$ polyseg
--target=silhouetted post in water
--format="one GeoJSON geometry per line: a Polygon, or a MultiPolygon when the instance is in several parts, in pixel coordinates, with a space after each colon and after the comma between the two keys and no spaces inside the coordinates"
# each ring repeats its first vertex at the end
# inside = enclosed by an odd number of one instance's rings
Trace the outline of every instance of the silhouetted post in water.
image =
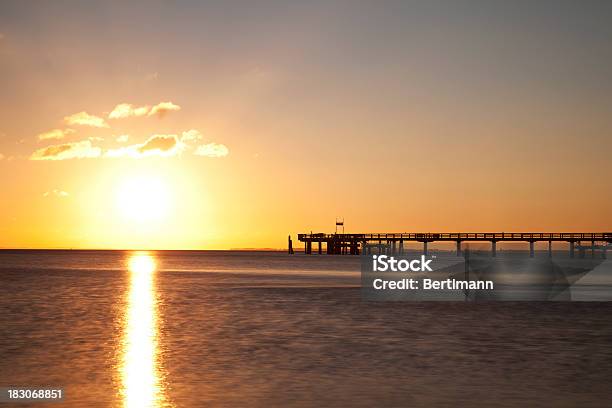
{"type": "Polygon", "coordinates": [[[428,254],[428,243],[429,242],[425,241],[423,243],[423,253],[426,257],[428,254]]]}
{"type": "Polygon", "coordinates": [[[457,250],[456,248],[457,255],[459,258],[462,254],[461,245],[461,241],[457,241],[456,244],[457,250]]]}
{"type": "Polygon", "coordinates": [[[552,258],[552,241],[548,241],[548,254],[549,258],[552,258]]]}
{"type": "Polygon", "coordinates": [[[575,245],[574,241],[570,241],[569,246],[570,258],[574,258],[575,254],[575,245]]]}
{"type": "Polygon", "coordinates": [[[491,243],[492,247],[492,257],[496,257],[496,241],[492,241],[491,243]]]}
{"type": "Polygon", "coordinates": [[[294,252],[292,242],[291,235],[289,235],[288,238],[288,254],[294,254],[294,252]]]}
{"type": "MultiPolygon", "coordinates": [[[[465,265],[464,279],[465,281],[469,281],[469,260],[470,254],[469,247],[466,247],[466,248],[464,252],[464,267],[465,265]]],[[[465,296],[465,300],[469,300],[469,290],[467,287],[464,291],[465,296]]]]}
{"type": "Polygon", "coordinates": [[[318,243],[318,254],[321,255],[322,253],[322,243],[320,240],[318,243]]]}
{"type": "Polygon", "coordinates": [[[534,258],[534,241],[531,241],[529,242],[530,246],[530,257],[534,258]]]}
{"type": "Polygon", "coordinates": [[[400,240],[399,245],[399,252],[401,256],[404,252],[404,241],[402,240],[400,240]]]}

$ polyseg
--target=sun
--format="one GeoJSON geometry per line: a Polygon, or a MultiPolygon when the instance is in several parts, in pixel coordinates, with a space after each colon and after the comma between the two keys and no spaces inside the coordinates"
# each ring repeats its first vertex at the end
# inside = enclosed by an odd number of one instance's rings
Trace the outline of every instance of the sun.
{"type": "Polygon", "coordinates": [[[121,182],[116,193],[116,203],[118,212],[125,220],[151,223],[149,222],[160,221],[167,217],[170,205],[170,193],[168,187],[161,179],[152,177],[134,177],[121,182]]]}

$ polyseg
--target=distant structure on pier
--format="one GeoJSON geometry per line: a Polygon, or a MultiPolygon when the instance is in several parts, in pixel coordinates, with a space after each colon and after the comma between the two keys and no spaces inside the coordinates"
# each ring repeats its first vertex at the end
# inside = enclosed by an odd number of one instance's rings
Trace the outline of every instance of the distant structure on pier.
{"type": "Polygon", "coordinates": [[[337,234],[340,232],[337,230],[341,229],[341,234],[343,234],[345,233],[344,226],[344,218],[341,218],[343,219],[336,218],[336,226],[335,233],[337,234]],[[340,227],[342,228],[339,228],[340,227]]]}
{"type": "MultiPolygon", "coordinates": [[[[333,255],[339,255],[344,254],[357,255],[365,253],[403,254],[405,242],[418,242],[423,244],[423,252],[426,256],[428,252],[428,244],[434,242],[456,242],[456,255],[461,256],[463,242],[489,242],[491,246],[491,257],[497,256],[497,242],[529,242],[530,257],[534,257],[536,242],[548,242],[548,255],[552,258],[552,242],[564,242],[568,243],[570,257],[574,257],[577,248],[580,257],[584,257],[587,251],[591,251],[591,256],[595,257],[596,250],[601,252],[601,257],[606,258],[606,251],[612,248],[612,232],[596,233],[536,233],[532,232],[522,233],[508,233],[504,232],[488,233],[378,233],[344,234],[344,221],[336,219],[336,232],[332,234],[318,233],[298,234],[298,240],[305,244],[304,250],[305,254],[312,254],[313,243],[317,245],[317,253],[322,255],[324,246],[326,254],[333,255]],[[342,226],[342,233],[338,233],[338,226],[342,226]],[[583,241],[591,244],[583,246],[583,241]]],[[[289,239],[289,253],[293,253],[290,237],[289,239]]]]}

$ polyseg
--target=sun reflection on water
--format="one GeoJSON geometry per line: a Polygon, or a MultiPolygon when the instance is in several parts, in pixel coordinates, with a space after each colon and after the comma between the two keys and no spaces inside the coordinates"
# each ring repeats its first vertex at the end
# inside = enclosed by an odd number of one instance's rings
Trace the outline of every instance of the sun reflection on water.
{"type": "Polygon", "coordinates": [[[125,408],[146,407],[157,407],[165,405],[160,381],[157,345],[157,321],[158,315],[156,302],[155,281],[156,264],[155,259],[150,253],[136,253],[130,256],[128,266],[130,274],[130,285],[124,339],[124,354],[122,370],[123,394],[123,399],[125,408]]]}

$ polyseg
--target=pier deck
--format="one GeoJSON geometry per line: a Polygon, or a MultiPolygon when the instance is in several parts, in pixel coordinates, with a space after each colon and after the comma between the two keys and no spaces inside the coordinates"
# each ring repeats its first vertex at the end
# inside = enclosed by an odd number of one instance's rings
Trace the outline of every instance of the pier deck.
{"type": "Polygon", "coordinates": [[[461,243],[466,242],[490,242],[492,255],[496,257],[496,248],[497,242],[529,242],[530,256],[534,257],[534,243],[539,242],[548,242],[549,255],[552,255],[552,242],[568,242],[570,255],[573,258],[576,245],[577,243],[583,257],[584,247],[580,242],[585,241],[592,243],[590,248],[594,257],[595,249],[601,249],[604,257],[607,249],[612,243],[612,232],[564,233],[524,232],[484,232],[482,233],[386,233],[338,234],[315,233],[307,234],[298,234],[298,240],[305,243],[305,254],[312,254],[313,243],[318,244],[318,254],[322,253],[324,244],[326,254],[346,254],[359,255],[363,250],[370,251],[374,246],[379,252],[404,253],[404,242],[416,242],[423,243],[423,252],[427,255],[427,247],[429,242],[456,242],[457,248],[457,255],[461,255],[461,243]],[[596,246],[596,241],[603,245],[596,246]]]}

